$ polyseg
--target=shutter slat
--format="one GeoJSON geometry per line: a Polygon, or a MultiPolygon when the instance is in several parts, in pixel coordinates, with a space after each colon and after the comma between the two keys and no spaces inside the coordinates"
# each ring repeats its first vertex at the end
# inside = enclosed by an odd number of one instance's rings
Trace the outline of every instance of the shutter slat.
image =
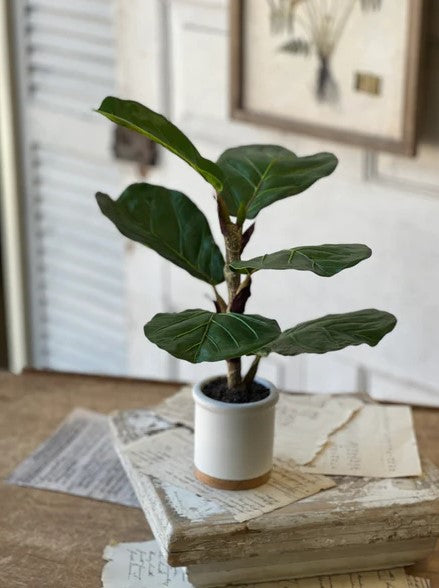
{"type": "MultiPolygon", "coordinates": [[[[45,212],[48,216],[48,220],[55,222],[62,221],[67,217],[70,221],[77,220],[76,228],[80,230],[82,227],[86,230],[93,230],[97,236],[104,238],[108,238],[112,235],[117,234],[114,228],[106,218],[97,216],[98,206],[93,196],[93,193],[85,192],[90,201],[75,199],[75,195],[67,195],[62,192],[62,189],[47,187],[43,182],[38,186],[41,191],[35,202],[40,206],[46,206],[45,212]],[[45,202],[46,198],[50,203],[46,205],[45,202]],[[70,207],[70,212],[67,208],[70,207]]],[[[42,226],[45,230],[44,220],[42,218],[42,226]]]]}
{"type": "Polygon", "coordinates": [[[87,56],[68,52],[57,52],[54,50],[40,45],[36,45],[29,48],[29,66],[44,71],[52,71],[62,73],[73,76],[79,80],[83,78],[87,80],[91,80],[96,79],[111,86],[112,78],[114,71],[114,63],[110,60],[98,59],[91,56],[87,59],[87,56]]]}
{"type": "MultiPolygon", "coordinates": [[[[39,148],[38,152],[35,156],[33,161],[38,171],[44,174],[45,177],[63,178],[71,179],[78,176],[84,186],[92,187],[95,183],[96,176],[102,176],[105,174],[104,182],[106,187],[117,181],[118,177],[113,171],[111,166],[107,164],[100,164],[96,161],[86,160],[79,157],[77,153],[70,154],[66,151],[54,154],[47,148],[39,148]]],[[[80,149],[80,142],[78,146],[80,149]]]]}
{"type": "Polygon", "coordinates": [[[34,28],[30,30],[28,40],[28,47],[33,51],[37,52],[41,50],[48,52],[54,51],[66,56],[81,59],[88,58],[97,63],[101,62],[110,63],[114,67],[114,56],[113,47],[96,40],[90,40],[70,35],[66,36],[65,33],[47,32],[38,28],[34,28]]]}
{"type": "Polygon", "coordinates": [[[63,292],[58,292],[52,289],[45,294],[44,302],[48,307],[48,312],[56,310],[63,311],[67,310],[72,317],[77,317],[85,321],[94,326],[96,332],[102,331],[106,332],[124,328],[124,317],[110,312],[104,307],[91,303],[89,299],[85,296],[80,297],[72,295],[68,288],[63,292]]]}
{"type": "Polygon", "coordinates": [[[81,267],[86,266],[91,272],[106,274],[112,274],[114,267],[114,259],[108,259],[97,252],[90,252],[89,255],[82,252],[78,244],[66,244],[65,239],[56,239],[52,240],[48,238],[43,240],[41,249],[42,253],[50,259],[62,255],[64,261],[81,267]]]}
{"type": "Polygon", "coordinates": [[[40,313],[45,315],[46,327],[44,336],[47,344],[47,325],[52,321],[61,324],[66,328],[70,329],[72,333],[85,331],[91,335],[100,338],[105,337],[115,345],[119,345],[121,339],[117,335],[117,329],[113,325],[109,325],[92,320],[90,316],[71,308],[65,304],[54,305],[51,309],[41,301],[40,304],[40,313]]]}
{"type": "Polygon", "coordinates": [[[77,297],[84,296],[93,304],[99,304],[109,311],[117,314],[120,310],[121,292],[113,294],[107,291],[105,298],[102,297],[101,287],[90,281],[85,282],[81,280],[76,281],[72,272],[63,272],[61,268],[56,268],[62,271],[45,271],[45,278],[50,279],[52,291],[59,294],[69,291],[73,295],[77,297]]]}
{"type": "Polygon", "coordinates": [[[124,298],[124,293],[121,281],[110,275],[104,276],[97,274],[88,268],[83,266],[79,266],[71,263],[67,260],[59,258],[51,260],[49,265],[41,263],[37,264],[37,268],[40,274],[38,283],[40,291],[44,289],[47,283],[52,283],[53,276],[65,280],[66,288],[69,281],[76,284],[84,284],[84,292],[91,288],[96,292],[101,292],[101,297],[105,300],[114,301],[115,305],[119,301],[119,313],[120,311],[121,302],[124,298]],[[105,297],[102,297],[102,290],[105,290],[105,297]]]}
{"type": "Polygon", "coordinates": [[[47,230],[42,233],[43,241],[47,247],[59,248],[60,255],[64,250],[69,251],[74,248],[80,258],[87,257],[87,259],[100,264],[103,266],[111,264],[111,260],[120,253],[120,248],[115,240],[106,243],[102,243],[103,239],[99,236],[87,234],[85,230],[82,234],[79,230],[65,228],[66,223],[53,229],[47,223],[47,230]]]}
{"type": "Polygon", "coordinates": [[[97,174],[106,176],[109,180],[114,181],[118,180],[118,175],[114,170],[114,168],[108,165],[108,162],[102,162],[97,159],[79,158],[77,153],[70,153],[67,151],[60,151],[54,146],[46,144],[40,147],[34,153],[33,159],[36,164],[41,165],[46,165],[50,167],[61,167],[67,170],[74,171],[94,179],[97,174]]]}
{"type": "Polygon", "coordinates": [[[114,42],[113,28],[107,20],[103,22],[98,20],[82,19],[78,24],[78,20],[62,13],[57,13],[46,9],[40,6],[39,8],[29,12],[29,27],[31,31],[37,29],[44,32],[60,34],[65,34],[75,38],[85,38],[113,46],[114,42]]]}
{"type": "Polygon", "coordinates": [[[30,10],[39,10],[44,9],[50,14],[61,14],[72,19],[84,20],[93,18],[102,22],[106,22],[111,26],[112,10],[112,2],[107,0],[77,0],[69,2],[62,2],[59,0],[28,0],[27,5],[30,10]]]}
{"type": "Polygon", "coordinates": [[[68,223],[70,224],[70,233],[74,230],[78,237],[78,241],[82,239],[82,235],[88,231],[93,232],[94,236],[102,242],[107,240],[111,251],[120,250],[122,246],[117,242],[118,233],[108,220],[103,217],[99,218],[100,213],[97,204],[87,216],[77,207],[73,210],[69,211],[63,202],[55,202],[47,203],[37,201],[38,207],[38,214],[41,218],[39,226],[39,235],[42,238],[53,230],[57,233],[63,234],[63,226],[68,223]]]}
{"type": "Polygon", "coordinates": [[[118,375],[111,363],[108,359],[106,355],[95,355],[91,357],[85,353],[81,353],[78,349],[73,349],[66,345],[48,345],[47,355],[51,364],[57,365],[60,371],[96,374],[113,374],[118,375]]]}
{"type": "Polygon", "coordinates": [[[107,362],[117,362],[121,360],[122,352],[115,347],[104,343],[101,344],[97,343],[95,338],[91,338],[88,340],[82,336],[73,336],[67,332],[53,328],[49,327],[48,332],[50,339],[50,346],[56,348],[68,348],[73,352],[79,352],[82,354],[86,354],[88,361],[92,357],[96,357],[96,353],[101,357],[105,357],[107,362]]]}
{"type": "Polygon", "coordinates": [[[56,93],[62,96],[75,96],[78,103],[78,98],[82,99],[81,103],[87,102],[94,106],[98,104],[103,94],[106,90],[106,83],[100,83],[96,80],[86,79],[82,80],[79,91],[78,88],[78,80],[68,76],[61,76],[54,72],[50,71],[43,71],[36,69],[33,73],[31,91],[37,94],[51,94],[56,93]]]}

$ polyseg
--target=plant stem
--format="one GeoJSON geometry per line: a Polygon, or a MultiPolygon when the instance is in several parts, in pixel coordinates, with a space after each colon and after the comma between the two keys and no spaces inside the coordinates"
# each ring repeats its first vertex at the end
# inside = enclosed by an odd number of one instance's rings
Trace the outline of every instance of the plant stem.
{"type": "Polygon", "coordinates": [[[250,274],[246,276],[242,283],[240,283],[235,295],[240,293],[240,292],[251,284],[251,276],[250,274]]]}
{"type": "MultiPolygon", "coordinates": [[[[241,229],[231,222],[227,227],[226,234],[224,235],[226,248],[226,265],[224,271],[225,278],[227,283],[228,293],[228,302],[227,311],[230,312],[230,308],[240,286],[240,274],[232,271],[228,266],[232,261],[239,260],[240,256],[242,232],[241,229]]],[[[227,361],[227,383],[229,389],[235,389],[242,385],[241,370],[241,358],[234,358],[227,361]]]]}
{"type": "MultiPolygon", "coordinates": [[[[230,312],[231,306],[240,286],[241,275],[232,271],[228,265],[234,261],[239,260],[242,246],[242,226],[239,226],[231,221],[224,201],[221,195],[217,195],[218,209],[218,214],[220,222],[221,230],[224,236],[226,255],[226,262],[224,270],[224,276],[227,284],[228,294],[228,302],[226,312],[230,312]]],[[[228,388],[232,390],[237,388],[242,385],[241,368],[241,360],[240,357],[227,360],[227,382],[228,388]]]]}
{"type": "Polygon", "coordinates": [[[242,235],[241,228],[232,223],[227,225],[227,230],[225,235],[226,255],[226,265],[224,271],[225,278],[227,283],[228,291],[228,311],[235,297],[240,285],[240,274],[231,270],[229,264],[240,259],[240,255],[242,235]]]}
{"type": "Polygon", "coordinates": [[[215,294],[217,305],[218,303],[218,307],[220,310],[220,312],[226,312],[227,308],[227,304],[217,289],[216,286],[212,285],[215,294]]]}
{"type": "Polygon", "coordinates": [[[256,375],[260,360],[261,360],[261,356],[256,356],[253,361],[246,375],[243,380],[244,386],[248,389],[253,381],[255,376],[256,375]]]}
{"type": "Polygon", "coordinates": [[[227,385],[230,390],[236,389],[242,385],[241,368],[241,358],[236,358],[227,360],[227,385]]]}

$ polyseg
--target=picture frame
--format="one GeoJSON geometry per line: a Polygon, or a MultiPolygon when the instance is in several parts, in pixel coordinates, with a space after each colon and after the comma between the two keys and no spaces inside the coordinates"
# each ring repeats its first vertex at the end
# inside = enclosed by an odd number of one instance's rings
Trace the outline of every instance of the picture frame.
{"type": "MultiPolygon", "coordinates": [[[[389,53],[387,77],[367,68],[367,47],[362,48],[359,43],[350,50],[347,38],[344,47],[335,49],[344,52],[343,60],[339,59],[347,73],[342,81],[343,106],[318,104],[310,85],[311,54],[316,58],[318,53],[313,38],[306,39],[306,21],[302,18],[302,34],[292,40],[293,50],[308,47],[307,60],[296,58],[294,80],[298,89],[302,73],[301,101],[291,105],[291,112],[300,113],[290,115],[284,94],[295,95],[294,86],[287,74],[287,60],[273,48],[276,44],[267,39],[271,32],[264,20],[263,10],[274,9],[276,5],[295,5],[298,12],[288,16],[293,20],[299,15],[297,6],[320,1],[314,0],[230,0],[230,44],[231,70],[230,112],[232,119],[359,146],[368,149],[412,156],[416,155],[419,89],[421,78],[421,64],[425,0],[338,0],[353,5],[358,1],[363,9],[367,4],[378,13],[382,5],[386,7],[380,22],[377,14],[369,16],[362,21],[360,9],[356,6],[347,17],[358,20],[350,24],[347,18],[344,27],[352,26],[351,41],[358,34],[353,24],[358,25],[365,40],[371,38],[370,62],[379,63],[379,54],[374,57],[378,44],[373,41],[382,32],[384,49],[389,53]],[[350,72],[346,62],[354,60],[355,50],[362,65],[350,72]],[[373,31],[368,38],[368,20],[373,31]],[[281,89],[285,83],[286,93],[281,89]],[[399,13],[405,9],[404,17],[399,13]],[[309,101],[305,95],[309,91],[309,101]]],[[[324,70],[321,63],[317,78],[323,79],[324,70]]],[[[309,6],[303,16],[312,17],[309,6]]],[[[296,30],[300,30],[300,20],[296,30]]],[[[310,27],[314,32],[317,27],[310,27]]],[[[343,40],[343,32],[339,38],[343,40]]],[[[279,26],[279,20],[274,25],[279,26]]]]}

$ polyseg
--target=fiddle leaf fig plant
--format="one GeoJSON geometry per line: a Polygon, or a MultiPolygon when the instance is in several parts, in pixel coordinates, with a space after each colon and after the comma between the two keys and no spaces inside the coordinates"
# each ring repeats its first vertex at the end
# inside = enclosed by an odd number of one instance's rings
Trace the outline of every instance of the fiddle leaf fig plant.
{"type": "Polygon", "coordinates": [[[164,147],[185,161],[213,187],[218,219],[224,241],[224,256],[213,237],[207,219],[190,198],[181,192],[146,183],[138,183],[128,186],[116,201],[99,191],[96,196],[99,207],[123,235],[154,250],[160,255],[212,287],[214,310],[191,309],[176,313],[158,313],[144,326],[144,333],[149,340],[175,357],[194,363],[225,360],[227,364],[227,387],[232,391],[251,390],[260,360],[271,353],[294,356],[304,353],[325,353],[364,343],[373,347],[396,326],[396,318],[388,312],[372,309],[331,315],[301,323],[282,332],[276,321],[259,315],[245,314],[246,305],[251,293],[252,275],[261,270],[288,270],[310,271],[319,276],[330,277],[370,257],[372,251],[364,244],[326,244],[314,246],[299,246],[243,260],[243,253],[256,228],[253,220],[266,207],[282,199],[300,194],[319,180],[331,174],[337,166],[337,158],[330,152],[301,157],[283,147],[274,145],[246,145],[225,150],[216,163],[203,157],[189,139],[168,119],[137,102],[107,96],[97,111],[112,121],[146,136],[164,147]],[[244,376],[241,370],[241,358],[247,355],[255,356],[250,368],[244,376]],[[228,295],[222,295],[217,287],[225,281],[228,295]]]}

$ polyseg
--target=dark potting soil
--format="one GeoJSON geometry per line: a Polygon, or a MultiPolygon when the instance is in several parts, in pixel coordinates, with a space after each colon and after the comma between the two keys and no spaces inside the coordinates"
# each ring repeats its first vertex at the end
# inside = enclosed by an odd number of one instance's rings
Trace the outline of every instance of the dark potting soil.
{"type": "Polygon", "coordinates": [[[212,399],[228,403],[248,403],[260,401],[268,396],[270,392],[268,388],[256,382],[253,382],[249,390],[243,389],[230,390],[227,386],[227,378],[222,377],[209,382],[203,386],[202,390],[205,395],[212,399]]]}

